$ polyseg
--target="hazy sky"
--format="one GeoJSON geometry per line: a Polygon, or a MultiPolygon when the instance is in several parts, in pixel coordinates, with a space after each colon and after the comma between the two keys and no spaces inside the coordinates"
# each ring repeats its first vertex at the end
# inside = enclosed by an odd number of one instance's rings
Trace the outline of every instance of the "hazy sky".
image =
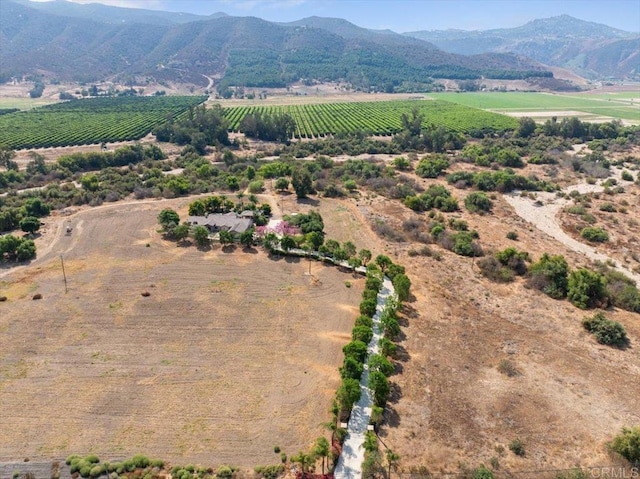
{"type": "MultiPolygon", "coordinates": [[[[236,16],[252,15],[272,21],[290,21],[313,15],[346,19],[359,26],[377,29],[389,29],[399,32],[452,28],[467,29],[487,29],[519,26],[533,19],[567,14],[585,20],[592,21],[629,31],[640,32],[640,0],[398,0],[394,1],[384,0],[98,0],[97,3],[150,9],[187,12],[206,15],[217,12],[223,12],[236,16]]],[[[93,3],[97,0],[72,0],[78,3],[93,3]]]]}

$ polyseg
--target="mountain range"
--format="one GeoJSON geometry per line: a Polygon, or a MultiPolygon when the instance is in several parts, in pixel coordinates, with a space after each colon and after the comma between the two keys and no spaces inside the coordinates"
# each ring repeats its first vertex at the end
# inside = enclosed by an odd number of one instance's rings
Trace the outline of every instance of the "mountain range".
{"type": "MultiPolygon", "coordinates": [[[[470,79],[489,78],[512,79],[553,76],[544,64],[558,65],[560,61],[525,49],[524,44],[534,35],[529,31],[562,30],[569,19],[575,26],[575,36],[589,33],[581,20],[558,17],[554,25],[541,19],[536,28],[521,27],[523,33],[495,30],[491,37],[477,31],[478,44],[491,43],[484,38],[498,38],[493,49],[481,48],[476,52],[464,51],[463,31],[397,33],[387,30],[363,29],[343,19],[312,17],[288,23],[273,23],[254,17],[234,17],[221,13],[206,16],[114,7],[97,4],[78,4],[62,0],[38,3],[21,0],[2,0],[0,20],[0,78],[29,75],[43,75],[50,79],[86,81],[140,79],[168,80],[206,85],[213,77],[221,88],[233,85],[253,87],[282,87],[297,81],[346,81],[357,89],[393,91],[428,86],[434,78],[470,79]],[[509,38],[521,48],[513,54],[506,43],[509,38]]],[[[602,54],[586,57],[581,66],[596,71],[624,70],[626,76],[638,73],[637,39],[628,34],[601,25],[603,34],[592,43],[602,54]],[[617,43],[627,44],[627,49],[612,60],[610,54],[624,48],[617,43]]],[[[560,34],[551,32],[548,39],[560,34]]]]}
{"type": "Polygon", "coordinates": [[[425,40],[448,52],[466,55],[507,52],[525,56],[544,64],[566,68],[581,76],[592,79],[605,78],[640,78],[640,33],[627,32],[597,23],[583,21],[567,15],[561,16],[535,20],[517,28],[479,31],[451,30],[419,31],[405,33],[405,35],[425,40]]]}

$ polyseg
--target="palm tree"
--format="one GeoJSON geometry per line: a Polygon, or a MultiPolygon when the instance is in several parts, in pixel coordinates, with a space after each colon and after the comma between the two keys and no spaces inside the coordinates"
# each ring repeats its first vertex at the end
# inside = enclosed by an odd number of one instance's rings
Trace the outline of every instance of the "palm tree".
{"type": "Polygon", "coordinates": [[[319,437],[316,442],[314,449],[314,454],[318,457],[322,457],[322,474],[325,475],[325,461],[329,454],[330,450],[330,446],[328,440],[324,437],[319,437]]]}

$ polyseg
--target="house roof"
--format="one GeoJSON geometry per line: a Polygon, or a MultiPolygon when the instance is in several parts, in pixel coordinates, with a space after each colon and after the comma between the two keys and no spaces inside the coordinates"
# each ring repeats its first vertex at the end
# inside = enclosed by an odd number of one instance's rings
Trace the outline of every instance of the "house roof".
{"type": "Polygon", "coordinates": [[[222,229],[235,233],[242,233],[250,228],[253,223],[253,219],[240,216],[232,212],[231,213],[221,214],[210,214],[206,217],[200,216],[189,216],[187,222],[192,225],[200,225],[209,227],[211,229],[221,230],[222,229]]]}

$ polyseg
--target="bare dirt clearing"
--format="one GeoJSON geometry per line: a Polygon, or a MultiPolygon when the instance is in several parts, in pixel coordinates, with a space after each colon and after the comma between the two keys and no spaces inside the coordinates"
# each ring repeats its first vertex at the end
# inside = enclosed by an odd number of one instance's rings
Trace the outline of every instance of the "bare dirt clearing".
{"type": "MultiPolygon", "coordinates": [[[[313,264],[313,277],[306,275],[307,262],[288,259],[269,259],[263,252],[202,252],[163,241],[156,232],[156,216],[168,201],[94,208],[70,217],[75,227],[71,236],[61,235],[50,252],[26,268],[8,272],[0,286],[0,293],[8,297],[0,315],[0,419],[5,430],[12,430],[11,440],[0,442],[0,459],[64,457],[68,453],[94,452],[105,459],[143,453],[177,463],[233,464],[244,467],[277,462],[272,448],[277,444],[289,454],[305,448],[324,431],[320,423],[329,420],[328,408],[339,381],[338,367],[357,311],[362,281],[320,264],[313,264]],[[65,296],[58,254],[63,252],[70,291],[65,296]],[[37,291],[45,297],[38,302],[30,299],[37,291]]],[[[174,207],[186,201],[174,200],[174,207]]]]}

